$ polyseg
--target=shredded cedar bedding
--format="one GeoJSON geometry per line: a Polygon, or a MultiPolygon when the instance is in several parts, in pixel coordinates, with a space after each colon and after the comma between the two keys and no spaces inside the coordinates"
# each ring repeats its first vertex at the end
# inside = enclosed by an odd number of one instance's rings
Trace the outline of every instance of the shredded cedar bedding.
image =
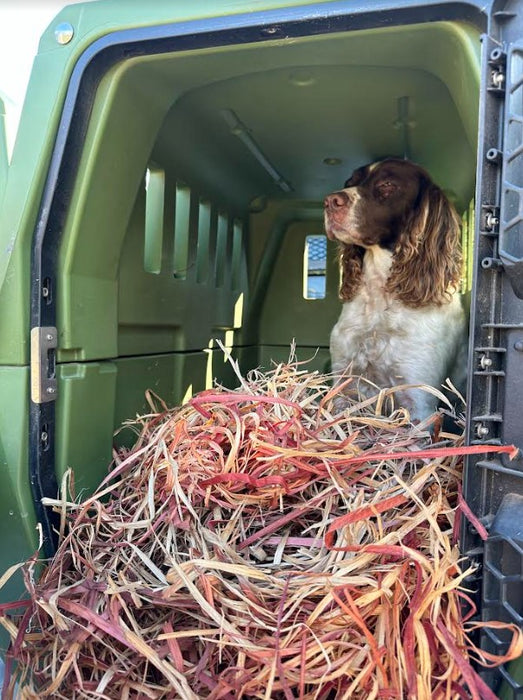
{"type": "Polygon", "coordinates": [[[456,547],[460,514],[469,518],[484,538],[487,534],[460,497],[461,458],[468,452],[514,451],[514,447],[464,447],[462,436],[411,425],[405,411],[393,408],[394,390],[378,392],[373,399],[361,400],[355,378],[347,380],[345,408],[339,411],[329,376],[307,371],[291,360],[267,373],[253,372],[233,391],[220,387],[200,393],[183,406],[169,409],[150,396],[151,411],[130,426],[139,434],[133,449],[117,451],[110,472],[92,497],[76,503],[72,472],[67,472],[60,499],[47,503],[61,513],[61,544],[36,581],[37,557],[9,570],[0,581],[1,586],[19,568],[23,568],[28,600],[0,605],[0,621],[10,634],[3,698],[12,698],[15,681],[23,698],[156,698],[263,699],[443,699],[495,698],[471,664],[496,665],[522,654],[523,634],[511,624],[474,622],[475,609],[466,586],[469,569],[456,547]],[[474,646],[474,633],[480,625],[506,629],[513,642],[504,657],[493,657],[474,646]]]}

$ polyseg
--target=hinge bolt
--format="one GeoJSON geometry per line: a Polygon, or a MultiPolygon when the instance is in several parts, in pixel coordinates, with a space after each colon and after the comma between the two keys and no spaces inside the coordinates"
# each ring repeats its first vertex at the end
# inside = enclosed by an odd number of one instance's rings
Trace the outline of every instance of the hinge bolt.
{"type": "Polygon", "coordinates": [[[495,88],[501,89],[505,80],[505,76],[503,72],[499,70],[496,70],[492,72],[491,77],[492,84],[495,88]]]}
{"type": "Polygon", "coordinates": [[[490,432],[488,427],[481,423],[477,426],[476,431],[476,433],[478,437],[482,438],[487,436],[490,432]]]}
{"type": "Polygon", "coordinates": [[[491,358],[487,357],[486,355],[482,355],[480,358],[480,366],[482,369],[486,369],[492,366],[493,362],[491,358]]]}
{"type": "Polygon", "coordinates": [[[490,211],[486,213],[485,220],[485,225],[488,230],[491,230],[495,228],[499,223],[499,218],[492,212],[490,211]]]}

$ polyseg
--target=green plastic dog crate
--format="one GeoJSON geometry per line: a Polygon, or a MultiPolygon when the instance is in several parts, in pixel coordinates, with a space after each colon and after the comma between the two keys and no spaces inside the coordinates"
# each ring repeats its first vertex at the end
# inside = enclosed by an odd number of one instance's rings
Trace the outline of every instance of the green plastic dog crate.
{"type": "MultiPolygon", "coordinates": [[[[146,388],[175,404],[214,381],[234,385],[234,377],[215,341],[221,340],[245,370],[286,358],[294,338],[299,359],[312,358],[310,367],[328,370],[328,336],[340,309],[335,251],[323,236],[322,203],[325,194],[339,188],[354,168],[385,155],[406,156],[426,167],[463,214],[468,274],[463,288],[471,307],[467,430],[470,443],[504,442],[523,446],[523,20],[522,0],[403,0],[308,2],[302,0],[167,1],[104,0],[66,7],[44,33],[36,56],[10,168],[0,162],[0,528],[0,570],[28,556],[36,548],[36,522],[42,523],[47,554],[52,550],[52,519],[39,502],[43,495],[54,495],[65,468],[73,467],[78,491],[92,489],[109,466],[115,428],[144,409],[146,388]]],[[[482,618],[523,622],[523,462],[479,457],[467,461],[464,490],[469,504],[491,533],[485,546],[470,527],[463,530],[462,550],[480,565],[477,580],[482,618]]],[[[523,667],[513,664],[484,676],[502,698],[523,697],[523,667]]],[[[503,650],[507,639],[491,635],[482,640],[488,650],[503,650]]],[[[18,594],[18,581],[1,591],[4,598],[18,594]]]]}

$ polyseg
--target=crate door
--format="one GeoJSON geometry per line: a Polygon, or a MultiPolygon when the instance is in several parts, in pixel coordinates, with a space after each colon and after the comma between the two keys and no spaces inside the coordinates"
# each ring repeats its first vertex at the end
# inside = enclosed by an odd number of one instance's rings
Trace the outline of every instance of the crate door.
{"type": "MultiPolygon", "coordinates": [[[[514,12],[496,12],[491,19],[491,35],[483,37],[483,49],[476,199],[476,226],[469,365],[467,434],[470,444],[514,444],[523,451],[523,42],[514,37],[523,36],[523,2],[513,3],[514,12]]],[[[462,548],[479,567],[476,584],[480,612],[482,620],[503,620],[523,625],[523,456],[514,459],[479,456],[466,461],[464,476],[464,494],[473,511],[489,531],[489,539],[483,543],[470,523],[463,527],[462,548]]],[[[504,698],[520,697],[523,689],[523,664],[511,664],[486,673],[489,684],[504,698]]],[[[506,651],[508,639],[504,632],[483,632],[482,646],[495,654],[506,651]]]]}

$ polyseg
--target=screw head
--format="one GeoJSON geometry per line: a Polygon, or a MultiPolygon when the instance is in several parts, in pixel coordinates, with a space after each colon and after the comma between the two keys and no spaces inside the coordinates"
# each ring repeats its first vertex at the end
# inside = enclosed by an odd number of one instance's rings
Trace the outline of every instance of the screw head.
{"type": "Polygon", "coordinates": [[[55,391],[56,391],[54,387],[47,387],[46,392],[51,395],[55,393],[55,391]]]}
{"type": "Polygon", "coordinates": [[[523,352],[523,340],[519,340],[514,343],[514,349],[519,352],[523,352]]]}
{"type": "Polygon", "coordinates": [[[493,362],[491,358],[487,357],[486,355],[482,355],[480,359],[480,365],[482,369],[486,369],[492,366],[493,362]]]}
{"type": "Polygon", "coordinates": [[[72,39],[74,35],[74,28],[70,23],[66,22],[62,22],[55,27],[54,34],[56,42],[61,45],[65,45],[69,43],[72,39]]]}

